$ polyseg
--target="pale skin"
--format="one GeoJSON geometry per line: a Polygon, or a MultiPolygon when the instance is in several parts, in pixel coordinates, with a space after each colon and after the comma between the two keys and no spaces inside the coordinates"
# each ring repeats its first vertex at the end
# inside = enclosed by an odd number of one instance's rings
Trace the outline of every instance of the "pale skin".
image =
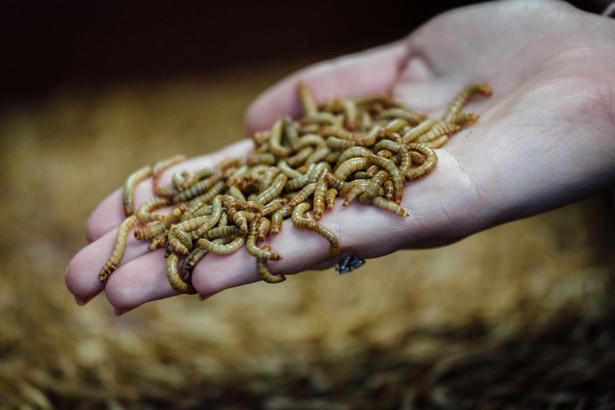
{"type": "MultiPolygon", "coordinates": [[[[296,89],[299,80],[308,84],[319,103],[333,95],[354,98],[388,91],[409,105],[432,116],[441,116],[454,95],[470,82],[483,81],[493,86],[493,97],[473,99],[467,109],[481,115],[479,122],[455,135],[443,148],[437,150],[438,166],[429,177],[405,185],[403,205],[410,215],[406,219],[374,207],[356,203],[344,208],[339,200],[334,211],[325,213],[320,222],[340,238],[341,254],[333,260],[329,256],[329,242],[312,232],[293,229],[290,220],[285,221],[283,232],[267,241],[284,259],[268,263],[272,273],[292,274],[332,266],[349,254],[370,259],[400,250],[442,246],[497,225],[550,210],[615,188],[615,20],[582,12],[563,2],[526,0],[488,3],[449,12],[437,17],[397,43],[311,66],[279,82],[256,99],[246,114],[248,132],[270,128],[283,115],[301,116],[296,89]]],[[[66,283],[80,305],[103,292],[118,315],[148,302],[176,295],[167,282],[163,251],[148,252],[148,242],[130,239],[121,264],[103,287],[97,275],[113,249],[117,228],[124,217],[119,189],[103,201],[92,214],[85,229],[89,244],[73,257],[67,269],[66,283]]],[[[193,284],[198,293],[206,298],[222,291],[259,280],[253,257],[243,248],[231,255],[208,255],[194,269],[193,284]]],[[[163,173],[159,183],[167,183],[175,169],[199,169],[230,157],[245,156],[253,144],[248,138],[215,153],[194,158],[163,173]]],[[[135,202],[137,206],[152,196],[151,179],[137,185],[135,202]]]]}

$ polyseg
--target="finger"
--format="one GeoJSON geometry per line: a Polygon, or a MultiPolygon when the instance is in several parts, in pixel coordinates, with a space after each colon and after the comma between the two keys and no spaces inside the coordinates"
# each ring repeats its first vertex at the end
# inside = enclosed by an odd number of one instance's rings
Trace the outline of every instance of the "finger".
{"type": "MultiPolygon", "coordinates": [[[[91,215],[86,225],[86,237],[89,242],[92,242],[119,225],[125,218],[122,203],[122,190],[118,189],[101,202],[91,215]]],[[[225,159],[245,156],[253,146],[251,140],[246,139],[231,145],[217,152],[198,157],[193,158],[179,164],[165,171],[159,178],[159,184],[166,185],[170,184],[171,175],[179,169],[183,170],[192,171],[201,168],[215,165],[225,159]]],[[[148,178],[137,185],[135,189],[135,210],[146,200],[154,195],[153,190],[152,179],[148,178]]]]}
{"type": "Polygon", "coordinates": [[[406,48],[402,41],[360,53],[341,57],[314,65],[291,75],[263,93],[249,108],[246,117],[246,125],[250,132],[263,130],[269,128],[274,121],[284,116],[297,117],[301,115],[301,109],[297,93],[297,83],[303,82],[307,84],[312,92],[317,102],[323,102],[327,97],[336,96],[352,98],[390,91],[394,84],[403,66],[406,55],[406,48]]]}
{"type": "MultiPolygon", "coordinates": [[[[65,281],[69,290],[75,297],[79,301],[83,303],[91,299],[101,292],[104,286],[99,279],[99,272],[112,253],[116,242],[117,228],[106,233],[96,241],[85,247],[72,258],[67,267],[65,281]]],[[[138,241],[133,237],[132,232],[129,232],[125,252],[122,258],[122,264],[139,257],[148,252],[148,243],[145,241],[138,241]]]]}

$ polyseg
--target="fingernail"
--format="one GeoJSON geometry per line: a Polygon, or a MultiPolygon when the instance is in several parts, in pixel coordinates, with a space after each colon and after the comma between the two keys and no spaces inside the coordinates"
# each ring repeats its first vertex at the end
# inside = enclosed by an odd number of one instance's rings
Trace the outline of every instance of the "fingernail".
{"type": "Polygon", "coordinates": [[[204,301],[208,299],[212,296],[214,295],[212,294],[200,294],[199,293],[198,298],[200,301],[204,301]]]}
{"type": "Polygon", "coordinates": [[[117,317],[119,317],[132,310],[131,308],[127,308],[123,309],[114,308],[113,310],[113,314],[117,317]]]}
{"type": "Polygon", "coordinates": [[[89,300],[90,299],[83,299],[76,296],[74,298],[76,304],[80,306],[84,306],[89,300]]]}

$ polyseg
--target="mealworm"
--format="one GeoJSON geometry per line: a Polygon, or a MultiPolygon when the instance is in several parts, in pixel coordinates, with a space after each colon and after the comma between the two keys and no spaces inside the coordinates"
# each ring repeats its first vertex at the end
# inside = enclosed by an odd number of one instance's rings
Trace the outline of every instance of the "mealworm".
{"type": "Polygon", "coordinates": [[[313,200],[313,206],[312,215],[315,220],[318,221],[322,218],[325,208],[325,197],[327,190],[327,185],[323,176],[316,183],[313,200]]]}
{"type": "Polygon", "coordinates": [[[294,167],[296,167],[304,163],[310,155],[314,152],[314,148],[312,146],[308,146],[304,148],[303,148],[297,152],[294,156],[288,157],[287,160],[288,164],[294,167]]]}
{"type": "Polygon", "coordinates": [[[298,138],[298,127],[296,123],[289,118],[285,117],[283,120],[283,130],[284,134],[283,135],[286,142],[289,147],[293,147],[295,143],[298,138]]]}
{"type": "Polygon", "coordinates": [[[259,213],[259,215],[264,216],[268,215],[278,210],[289,201],[286,200],[281,198],[276,198],[271,201],[266,205],[263,208],[259,213]]]}
{"type": "Polygon", "coordinates": [[[472,83],[463,88],[452,101],[447,110],[443,118],[443,121],[448,122],[454,122],[455,117],[459,114],[470,98],[475,95],[492,96],[492,90],[490,86],[484,83],[472,83]]]}
{"type": "MultiPolygon", "coordinates": [[[[264,282],[273,284],[282,282],[285,280],[285,276],[282,274],[272,274],[268,268],[267,263],[269,259],[263,258],[256,258],[256,271],[260,277],[264,282]]],[[[266,244],[262,249],[266,251],[272,249],[266,244]]]]}
{"type": "Polygon", "coordinates": [[[430,130],[437,122],[436,120],[432,119],[425,119],[425,120],[402,135],[402,140],[404,143],[408,143],[412,142],[430,130]]]}
{"type": "Polygon", "coordinates": [[[178,273],[178,255],[173,252],[167,257],[166,268],[166,273],[168,281],[171,287],[176,291],[180,293],[189,294],[196,294],[196,290],[194,288],[191,283],[184,282],[178,273]]]}
{"type": "Polygon", "coordinates": [[[260,217],[258,220],[256,228],[256,240],[259,241],[264,241],[270,230],[271,226],[271,221],[266,217],[260,217]]]}
{"type": "Polygon", "coordinates": [[[217,174],[205,179],[199,181],[191,186],[187,189],[174,196],[172,200],[173,203],[179,203],[188,201],[193,199],[205,193],[213,188],[217,184],[222,180],[222,174],[217,174]]]}
{"type": "Polygon", "coordinates": [[[125,216],[133,215],[134,211],[134,191],[137,184],[147,178],[151,176],[152,172],[152,167],[148,165],[139,169],[131,174],[126,180],[124,184],[122,195],[123,204],[123,208],[125,216]]]}
{"type": "Polygon", "coordinates": [[[425,119],[425,114],[420,113],[406,110],[401,108],[389,108],[378,113],[374,118],[378,119],[399,118],[404,120],[408,123],[413,125],[418,124],[425,119]]]}
{"type": "MultiPolygon", "coordinates": [[[[217,195],[214,199],[212,206],[213,206],[211,215],[208,217],[201,220],[197,221],[196,225],[198,225],[193,229],[187,229],[181,226],[179,227],[187,231],[193,231],[192,234],[193,239],[199,238],[216,225],[220,219],[223,212],[222,201],[226,198],[233,198],[231,197],[226,197],[223,195],[217,195]]],[[[182,224],[186,224],[194,227],[194,222],[192,225],[189,221],[182,222],[182,224]]]]}
{"type": "Polygon", "coordinates": [[[274,154],[269,152],[259,153],[254,152],[249,154],[248,155],[247,160],[247,164],[250,166],[261,164],[268,165],[272,165],[276,162],[276,158],[274,154]]]}
{"type": "Polygon", "coordinates": [[[394,195],[393,200],[398,203],[401,203],[403,192],[404,176],[400,172],[398,167],[391,161],[381,157],[372,154],[369,158],[371,164],[376,165],[382,168],[387,171],[393,184],[394,188],[394,195]]]}
{"type": "Polygon", "coordinates": [[[206,239],[211,240],[219,238],[226,239],[232,239],[236,237],[241,235],[241,231],[239,227],[234,225],[228,225],[226,226],[218,226],[211,229],[207,231],[203,237],[206,239]]]}
{"type": "MultiPolygon", "coordinates": [[[[192,249],[189,253],[183,260],[181,266],[180,274],[180,278],[185,282],[190,283],[192,273],[195,267],[202,258],[206,256],[208,252],[204,249],[197,246],[192,249]]],[[[221,243],[223,240],[217,240],[221,243]]]]}
{"type": "Polygon", "coordinates": [[[354,140],[347,140],[343,139],[333,136],[326,138],[326,143],[328,147],[332,149],[337,151],[353,147],[357,144],[354,140]]]}
{"type": "Polygon", "coordinates": [[[466,126],[475,122],[481,117],[477,114],[468,112],[463,112],[461,113],[460,113],[454,118],[453,123],[458,125],[461,126],[466,126]]]}
{"type": "Polygon", "coordinates": [[[269,148],[272,153],[278,157],[287,157],[291,151],[289,149],[281,145],[282,136],[283,130],[283,119],[278,119],[272,127],[270,131],[269,144],[269,148]]]}
{"type": "Polygon", "coordinates": [[[148,240],[162,233],[168,229],[170,225],[179,222],[180,219],[183,212],[182,208],[174,208],[163,220],[159,221],[140,229],[135,230],[134,235],[135,239],[140,240],[148,240]]]}
{"type": "Polygon", "coordinates": [[[128,231],[136,224],[138,218],[134,215],[131,215],[124,220],[119,226],[117,232],[115,245],[110,257],[103,266],[99,274],[99,280],[104,284],[112,273],[118,268],[126,248],[128,231]]]}
{"type": "Polygon", "coordinates": [[[356,146],[357,147],[352,147],[344,150],[339,157],[337,163],[340,164],[352,158],[359,157],[369,157],[372,153],[372,151],[364,147],[356,146]]]}
{"type": "Polygon", "coordinates": [[[197,242],[198,246],[206,250],[211,253],[222,255],[230,254],[235,252],[242,247],[245,241],[245,237],[239,235],[227,244],[222,244],[211,241],[204,238],[200,238],[197,242]]]}
{"type": "Polygon", "coordinates": [[[213,184],[222,178],[222,173],[220,169],[213,167],[206,167],[198,170],[189,175],[184,179],[180,182],[178,187],[181,192],[185,191],[196,184],[200,181],[206,178],[215,176],[219,177],[212,180],[207,189],[210,189],[213,184]]]}
{"type": "Polygon", "coordinates": [[[450,135],[458,131],[461,127],[458,124],[441,122],[436,124],[426,133],[417,138],[414,142],[421,143],[428,142],[433,140],[442,136],[450,135]]]}
{"type": "Polygon", "coordinates": [[[344,197],[344,201],[343,206],[349,206],[352,201],[358,196],[363,193],[367,191],[370,185],[370,181],[364,180],[353,180],[345,186],[345,191],[340,191],[340,195],[344,197]]]}
{"type": "Polygon", "coordinates": [[[355,137],[353,133],[339,126],[325,126],[320,130],[320,134],[327,139],[334,137],[338,139],[345,140],[353,140],[355,137]]]}
{"type": "Polygon", "coordinates": [[[255,219],[255,214],[251,212],[247,211],[238,211],[233,214],[232,219],[234,223],[238,226],[242,235],[247,234],[248,230],[248,223],[255,219]]]}
{"type": "Polygon", "coordinates": [[[151,213],[153,211],[162,208],[168,205],[169,203],[168,199],[161,197],[152,197],[144,202],[139,208],[136,214],[137,218],[139,222],[144,223],[158,221],[164,219],[164,215],[151,213]]]}
{"type": "Polygon", "coordinates": [[[307,200],[307,198],[313,194],[316,188],[317,182],[312,183],[308,184],[304,187],[296,194],[292,197],[288,203],[289,206],[293,207],[307,200]]]}
{"type": "Polygon", "coordinates": [[[280,160],[277,165],[277,166],[281,172],[285,174],[290,179],[298,178],[299,177],[303,176],[303,174],[296,170],[291,167],[290,166],[285,160],[280,160]]]}
{"type": "Polygon", "coordinates": [[[380,196],[378,196],[370,200],[373,204],[383,209],[394,213],[400,216],[405,217],[409,216],[406,210],[399,204],[393,201],[387,199],[380,196]]]}
{"type": "Polygon", "coordinates": [[[321,162],[331,151],[330,147],[324,146],[317,149],[306,159],[305,164],[309,165],[313,163],[320,163],[325,164],[325,162],[321,162]]]}
{"type": "Polygon", "coordinates": [[[348,183],[338,178],[333,174],[329,172],[328,172],[323,175],[323,179],[324,179],[328,187],[331,187],[339,191],[340,190],[348,183]]]}
{"type": "Polygon", "coordinates": [[[313,115],[318,112],[317,106],[312,95],[311,91],[305,83],[299,83],[298,88],[298,92],[301,104],[303,108],[304,116],[308,117],[313,115]]]}
{"type": "Polygon", "coordinates": [[[246,201],[246,199],[244,195],[240,189],[237,186],[233,185],[228,185],[228,183],[227,183],[229,195],[230,195],[238,200],[242,201],[246,201]]]}
{"type": "Polygon", "coordinates": [[[370,147],[374,145],[378,140],[384,137],[382,133],[382,129],[380,126],[376,125],[364,136],[356,140],[356,145],[366,147],[370,147]]]}
{"type": "Polygon", "coordinates": [[[310,115],[301,120],[301,124],[309,124],[316,123],[322,126],[331,125],[338,126],[342,126],[342,116],[335,115],[329,112],[317,112],[310,115]]]}
{"type": "Polygon", "coordinates": [[[270,187],[258,194],[254,200],[256,202],[263,204],[265,204],[269,202],[273,199],[279,196],[283,189],[287,181],[288,177],[284,174],[280,174],[276,176],[276,177],[270,187]]]}
{"type": "Polygon", "coordinates": [[[352,158],[345,161],[338,166],[334,173],[337,178],[344,181],[348,178],[348,176],[357,171],[367,168],[371,163],[368,158],[358,157],[360,158],[352,158]]]}
{"type": "Polygon", "coordinates": [[[259,248],[256,244],[256,240],[258,235],[258,221],[256,220],[250,224],[249,232],[246,238],[246,249],[251,255],[260,259],[273,260],[280,260],[282,257],[271,249],[267,250],[263,248],[259,248]]]}
{"type": "Polygon", "coordinates": [[[399,144],[398,142],[388,139],[384,139],[379,141],[374,145],[373,149],[374,151],[387,150],[393,152],[399,152],[399,150],[402,144],[399,144]]]}
{"type": "Polygon", "coordinates": [[[188,254],[192,246],[192,238],[189,234],[182,230],[176,225],[172,225],[169,229],[167,242],[167,246],[174,252],[184,255],[188,254]]]}
{"type": "Polygon", "coordinates": [[[274,212],[271,218],[271,224],[270,233],[277,234],[281,232],[283,219],[286,218],[292,214],[293,208],[287,206],[283,206],[282,208],[274,212]]]}
{"type": "Polygon", "coordinates": [[[166,231],[164,232],[159,234],[155,236],[151,239],[150,244],[147,248],[151,251],[153,251],[159,248],[165,247],[167,243],[167,235],[166,231]]]}
{"type": "Polygon", "coordinates": [[[313,134],[306,134],[299,137],[292,146],[293,150],[297,151],[308,146],[311,146],[315,148],[320,148],[326,145],[326,141],[321,135],[313,134]]]}
{"type": "Polygon", "coordinates": [[[330,252],[329,250],[330,257],[336,256],[340,250],[339,239],[329,230],[307,215],[306,213],[311,207],[310,203],[304,202],[294,208],[291,217],[294,226],[300,229],[304,229],[313,231],[324,237],[330,244],[330,252]]]}
{"type": "Polygon", "coordinates": [[[442,136],[437,138],[430,141],[424,143],[424,145],[432,149],[436,149],[441,147],[449,140],[449,136],[448,135],[444,135],[442,136]]]}
{"type": "Polygon", "coordinates": [[[433,150],[423,144],[412,143],[407,146],[412,150],[418,151],[420,153],[426,158],[424,162],[416,168],[410,170],[406,173],[405,178],[408,181],[412,181],[427,175],[432,172],[437,164],[437,156],[433,150]]]}
{"type": "Polygon", "coordinates": [[[333,210],[335,207],[335,200],[337,196],[339,191],[335,188],[329,188],[326,193],[325,198],[325,203],[328,210],[333,210]]]}
{"type": "Polygon", "coordinates": [[[203,194],[196,197],[191,200],[188,204],[192,204],[198,202],[208,203],[212,201],[215,197],[223,192],[226,187],[226,183],[223,181],[218,181],[213,187],[203,194]]]}

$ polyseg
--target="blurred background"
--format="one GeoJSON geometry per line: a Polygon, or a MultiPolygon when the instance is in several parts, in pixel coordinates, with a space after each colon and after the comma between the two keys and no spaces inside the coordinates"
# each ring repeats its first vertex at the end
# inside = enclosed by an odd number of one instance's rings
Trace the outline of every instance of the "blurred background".
{"type": "MultiPolygon", "coordinates": [[[[363,1],[340,3],[318,0],[310,2],[196,2],[7,2],[0,11],[0,182],[4,199],[0,204],[0,409],[156,409],[160,408],[269,409],[549,408],[615,408],[615,358],[613,293],[615,219],[611,195],[604,195],[539,216],[501,226],[442,249],[403,252],[373,261],[354,274],[338,277],[332,272],[309,272],[291,277],[281,286],[257,284],[227,291],[203,303],[192,297],[180,297],[149,304],[117,319],[102,296],[79,308],[64,286],[63,272],[72,255],[86,244],[83,232],[88,213],[135,168],[179,152],[198,156],[245,137],[242,115],[250,101],[275,81],[311,63],[396,40],[442,11],[476,1],[441,1],[419,6],[401,0],[379,4],[363,1]]],[[[606,6],[602,1],[571,1],[575,6],[597,13],[606,6]]]]}

